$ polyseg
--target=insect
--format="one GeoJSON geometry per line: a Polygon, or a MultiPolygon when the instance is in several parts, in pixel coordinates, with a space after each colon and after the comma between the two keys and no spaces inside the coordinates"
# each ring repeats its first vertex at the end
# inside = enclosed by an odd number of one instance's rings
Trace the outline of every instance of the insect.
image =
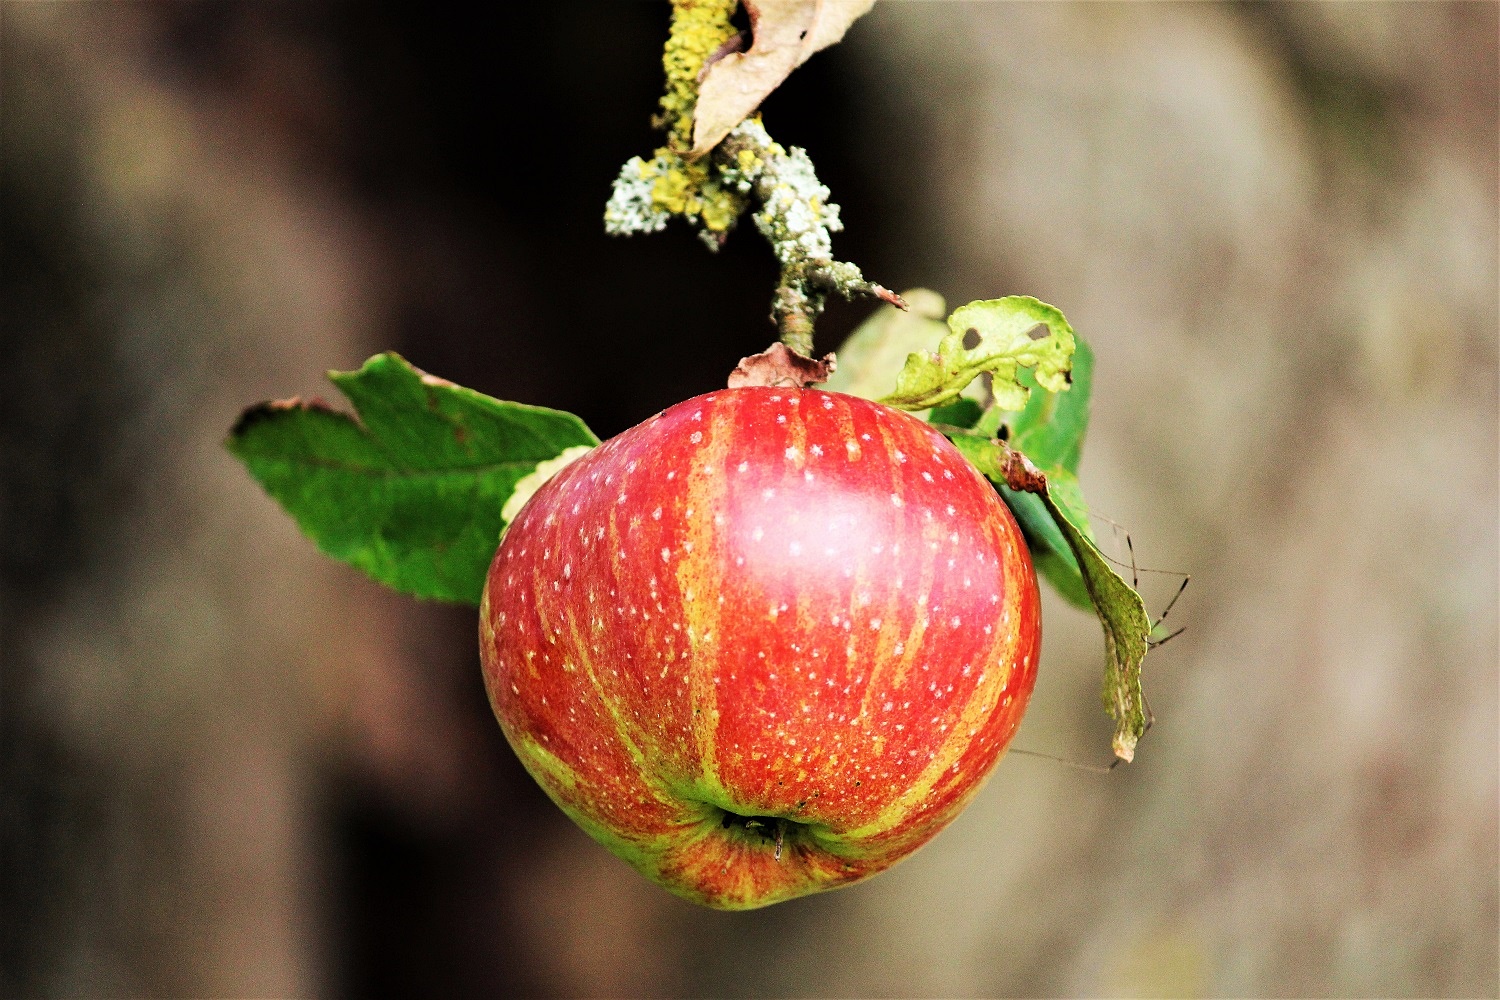
{"type": "MultiPolygon", "coordinates": [[[[1139,594],[1141,573],[1181,576],[1181,583],[1159,615],[1151,621],[1147,634],[1147,650],[1156,649],[1182,634],[1186,629],[1185,625],[1161,635],[1164,623],[1191,581],[1191,575],[1177,571],[1140,567],[1136,560],[1130,532],[1118,523],[1102,515],[1091,513],[1090,517],[1110,524],[1117,539],[1122,535],[1128,556],[1128,563],[1101,552],[1103,558],[1122,569],[1130,568],[1133,588],[1139,594]]],[[[1094,764],[1081,762],[1037,751],[1013,747],[1010,752],[1054,761],[1079,770],[1102,774],[1111,772],[1123,761],[1116,757],[1108,764],[1094,764]]],[[[1145,724],[1142,735],[1150,731],[1154,723],[1154,714],[1143,690],[1141,696],[1145,724]]]]}

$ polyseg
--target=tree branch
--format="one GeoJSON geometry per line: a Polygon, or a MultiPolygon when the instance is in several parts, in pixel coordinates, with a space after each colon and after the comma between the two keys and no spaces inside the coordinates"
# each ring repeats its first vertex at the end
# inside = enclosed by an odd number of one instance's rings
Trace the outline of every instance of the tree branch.
{"type": "Polygon", "coordinates": [[[838,206],[830,201],[831,191],[819,181],[805,149],[786,149],[772,139],[756,114],[740,123],[707,157],[689,161],[694,110],[706,64],[732,50],[737,35],[730,22],[736,0],[674,0],[672,29],[662,58],[668,81],[656,124],[667,131],[667,143],[647,162],[636,156],[623,165],[605,212],[606,231],[618,235],[660,231],[674,215],[699,228],[700,239],[716,251],[752,200],[759,206],[752,217],[781,264],[780,280],[773,296],[771,317],[784,344],[803,356],[812,355],[813,329],[831,291],[847,297],[870,296],[906,308],[899,296],[865,279],[857,265],[833,259],[831,234],[842,229],[838,206]]]}

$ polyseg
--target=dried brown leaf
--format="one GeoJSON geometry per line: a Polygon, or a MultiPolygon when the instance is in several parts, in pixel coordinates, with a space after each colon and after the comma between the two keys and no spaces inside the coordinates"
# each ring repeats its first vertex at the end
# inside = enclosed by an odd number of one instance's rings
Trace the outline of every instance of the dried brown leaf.
{"type": "Polygon", "coordinates": [[[1043,495],[1047,495],[1048,485],[1046,477],[1021,451],[1006,447],[1001,449],[1002,454],[999,468],[1005,483],[1013,490],[1043,495]]]}
{"type": "Polygon", "coordinates": [[[693,147],[688,158],[697,158],[710,150],[757,107],[797,67],[815,53],[841,40],[850,25],[872,7],[875,0],[744,0],[752,25],[753,43],[748,52],[732,52],[711,65],[702,81],[694,115],[693,147]]]}
{"type": "Polygon", "coordinates": [[[727,384],[729,388],[756,386],[801,388],[826,381],[836,367],[836,356],[831,353],[818,360],[805,357],[790,350],[778,341],[764,352],[744,358],[729,376],[727,384]]]}

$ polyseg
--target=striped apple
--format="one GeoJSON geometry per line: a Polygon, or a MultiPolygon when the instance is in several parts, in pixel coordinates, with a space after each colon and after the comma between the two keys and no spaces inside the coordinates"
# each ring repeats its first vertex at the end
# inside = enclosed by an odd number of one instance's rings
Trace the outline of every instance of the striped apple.
{"type": "Polygon", "coordinates": [[[592,837],[674,893],[710,907],[743,910],[855,882],[887,868],[926,842],[964,809],[1016,731],[1034,683],[1039,647],[1039,600],[1033,567],[1018,527],[994,490],[943,436],[910,415],[861,399],[823,391],[757,387],[722,390],[683,402],[600,446],[547,481],[512,521],[489,571],[481,612],[481,654],[489,698],[510,745],[551,798],[592,837]]]}

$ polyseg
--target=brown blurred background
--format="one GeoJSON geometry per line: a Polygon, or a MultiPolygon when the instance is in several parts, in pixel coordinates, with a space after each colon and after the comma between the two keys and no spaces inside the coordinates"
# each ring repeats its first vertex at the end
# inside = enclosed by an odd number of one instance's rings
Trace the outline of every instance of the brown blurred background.
{"type": "MultiPolygon", "coordinates": [[[[1023,292],[1057,303],[1097,349],[1099,378],[1083,478],[1095,510],[1129,528],[1141,564],[1194,574],[1171,618],[1189,631],[1147,660],[1156,723],[1135,764],[1104,777],[1013,755],[950,831],[907,863],[866,885],[745,915],[698,911],[646,883],[575,830],[528,781],[489,716],[478,676],[474,612],[396,598],[319,555],[219,447],[241,406],[267,397],[333,393],[320,374],[395,347],[422,367],[498,396],[574,410],[605,436],[721,381],[739,357],[767,344],[771,254],[748,228],[712,257],[684,230],[624,241],[604,237],[600,214],[619,163],[649,149],[667,7],[649,4],[451,6],[192,2],[6,4],[0,8],[0,142],[4,376],[0,380],[0,849],[0,996],[1146,995],[1498,995],[1497,600],[1497,4],[881,4],[838,46],[801,69],[765,108],[773,135],[808,147],[847,221],[835,247],[887,286],[937,288],[951,302],[1023,292]]],[[[1041,686],[1016,746],[1091,762],[1107,756],[1109,728],[1096,699],[1102,640],[1090,618],[1050,602],[1041,686]]],[[[831,350],[869,307],[835,306],[819,330],[831,350]]],[[[1158,611],[1178,578],[1147,574],[1142,583],[1158,611]]]]}

